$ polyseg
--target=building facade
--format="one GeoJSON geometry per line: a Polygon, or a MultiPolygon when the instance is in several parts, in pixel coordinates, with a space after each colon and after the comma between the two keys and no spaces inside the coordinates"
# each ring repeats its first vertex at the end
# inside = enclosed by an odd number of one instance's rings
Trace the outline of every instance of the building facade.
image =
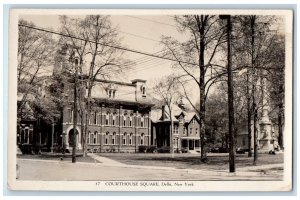
{"type": "Polygon", "coordinates": [[[171,121],[169,115],[164,106],[160,109],[152,111],[152,144],[157,146],[159,148],[170,148],[171,139],[171,133],[173,140],[173,147],[176,152],[200,152],[200,124],[198,115],[194,112],[186,110],[183,104],[179,104],[181,105],[176,105],[174,111],[173,110],[174,115],[172,117],[174,126],[173,131],[173,135],[171,132],[171,121]]]}
{"type": "MultiPolygon", "coordinates": [[[[152,104],[150,102],[147,97],[146,90],[146,81],[139,79],[134,80],[130,83],[121,82],[96,79],[91,95],[93,102],[92,108],[88,122],[86,139],[88,151],[99,152],[136,152],[140,145],[151,146],[151,124],[150,117],[152,104]]],[[[73,120],[73,106],[71,102],[68,106],[65,106],[63,113],[63,134],[65,137],[65,144],[67,149],[72,149],[74,133],[75,132],[77,136],[77,145],[78,149],[82,149],[83,145],[83,136],[84,132],[81,126],[81,123],[85,123],[85,118],[82,122],[79,112],[76,130],[74,131],[73,120]]]]}

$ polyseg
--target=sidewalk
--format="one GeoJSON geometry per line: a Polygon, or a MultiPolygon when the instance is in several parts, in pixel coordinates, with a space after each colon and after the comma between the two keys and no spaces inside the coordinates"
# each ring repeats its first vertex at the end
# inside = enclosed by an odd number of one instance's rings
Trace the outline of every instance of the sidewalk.
{"type": "Polygon", "coordinates": [[[104,165],[121,166],[125,166],[125,164],[119,162],[105,157],[99,156],[95,154],[91,153],[86,154],[95,160],[99,161],[99,162],[104,165]]]}
{"type": "Polygon", "coordinates": [[[202,174],[204,173],[208,175],[221,176],[228,176],[226,177],[233,176],[258,176],[262,175],[266,176],[267,174],[263,170],[275,168],[283,167],[283,164],[275,164],[256,166],[252,166],[240,168],[237,168],[235,173],[230,173],[226,170],[215,170],[193,169],[180,169],[171,167],[155,166],[132,165],[124,164],[114,160],[104,157],[100,156],[96,154],[89,153],[88,156],[89,156],[96,160],[100,162],[99,165],[110,167],[118,167],[129,168],[142,169],[161,170],[181,172],[183,172],[191,174],[202,174]]]}

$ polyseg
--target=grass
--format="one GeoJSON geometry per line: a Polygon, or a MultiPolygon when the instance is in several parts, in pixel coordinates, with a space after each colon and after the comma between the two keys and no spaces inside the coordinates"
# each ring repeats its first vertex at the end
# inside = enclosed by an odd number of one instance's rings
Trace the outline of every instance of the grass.
{"type": "MultiPolygon", "coordinates": [[[[71,162],[72,160],[72,158],[70,156],[62,158],[64,159],[62,161],[61,159],[61,155],[57,156],[38,155],[30,155],[24,154],[26,155],[17,155],[17,158],[24,159],[28,159],[51,160],[66,162],[71,162]]],[[[76,157],[76,161],[79,162],[96,163],[94,162],[100,163],[100,162],[96,160],[96,161],[92,158],[88,156],[84,157],[80,156],[82,157],[76,157]]]]}
{"type": "MultiPolygon", "coordinates": [[[[181,169],[201,169],[224,170],[229,170],[228,158],[228,154],[208,154],[208,163],[201,163],[199,154],[175,154],[173,159],[170,154],[148,154],[138,153],[134,154],[126,153],[102,153],[98,155],[100,155],[120,162],[126,164],[133,165],[154,166],[158,166],[173,167],[181,169]]],[[[259,154],[258,157],[257,166],[261,165],[272,164],[276,164],[283,163],[283,154],[270,155],[268,154],[259,154]]],[[[236,164],[236,168],[251,166],[253,166],[253,157],[247,157],[247,154],[237,154],[235,162],[236,164]]]]}

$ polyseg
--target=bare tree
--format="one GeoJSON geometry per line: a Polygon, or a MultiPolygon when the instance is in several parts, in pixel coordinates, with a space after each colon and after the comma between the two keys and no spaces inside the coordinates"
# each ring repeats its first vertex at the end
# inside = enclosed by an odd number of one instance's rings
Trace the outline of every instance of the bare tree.
{"type": "MultiPolygon", "coordinates": [[[[225,74],[225,63],[220,60],[216,61],[215,57],[219,53],[220,49],[219,47],[226,42],[224,28],[223,30],[223,25],[218,16],[208,15],[187,15],[183,16],[175,16],[175,20],[177,23],[178,31],[189,36],[188,40],[184,42],[180,42],[170,37],[164,37],[162,42],[168,51],[167,55],[177,60],[176,67],[182,70],[183,74],[181,78],[186,77],[190,77],[197,85],[199,89],[200,103],[197,108],[194,101],[193,103],[191,99],[187,94],[186,97],[192,106],[200,116],[200,128],[201,150],[201,160],[207,160],[204,150],[205,143],[204,139],[205,135],[205,103],[209,90],[214,83],[218,82],[217,78],[225,74]],[[187,62],[191,64],[183,63],[182,61],[187,62]],[[182,49],[179,52],[178,49],[182,49]]],[[[186,95],[187,93],[187,89],[185,84],[181,84],[186,95]]]]}
{"type": "Polygon", "coordinates": [[[18,93],[22,94],[21,98],[18,102],[18,114],[21,118],[22,114],[22,110],[30,95],[31,96],[38,97],[39,88],[43,83],[44,81],[49,79],[49,75],[51,75],[52,70],[53,62],[52,58],[55,51],[56,45],[53,38],[51,34],[45,33],[40,32],[27,27],[21,26],[24,25],[34,26],[34,24],[21,19],[19,22],[20,26],[19,25],[18,50],[18,64],[17,73],[18,89],[18,93]]]}
{"type": "Polygon", "coordinates": [[[78,56],[79,54],[82,77],[85,77],[83,82],[86,86],[87,92],[86,97],[84,100],[84,106],[81,106],[82,116],[85,120],[85,123],[80,123],[85,125],[83,133],[83,142],[84,155],[86,155],[86,140],[88,128],[88,124],[92,107],[92,99],[91,97],[92,91],[96,78],[111,78],[112,76],[116,76],[120,74],[129,67],[129,61],[124,58],[124,51],[111,47],[114,46],[120,46],[121,42],[120,37],[119,39],[117,28],[112,25],[110,20],[110,16],[94,15],[90,15],[82,19],[69,19],[65,16],[61,18],[63,32],[68,34],[71,37],[64,37],[65,40],[76,46],[78,56]],[[75,36],[84,39],[79,41],[71,36],[75,36]],[[71,24],[68,22],[71,21],[71,24]]]}
{"type": "MultiPolygon", "coordinates": [[[[163,77],[154,85],[153,90],[154,92],[162,102],[163,104],[167,106],[169,118],[171,123],[170,136],[170,153],[172,153],[172,159],[174,156],[174,140],[173,136],[174,132],[174,121],[173,117],[174,113],[173,114],[174,108],[174,104],[175,106],[178,101],[180,96],[181,96],[178,90],[178,81],[176,76],[174,76],[170,75],[170,76],[163,77]]],[[[162,113],[163,115],[166,113],[162,113]]]]}

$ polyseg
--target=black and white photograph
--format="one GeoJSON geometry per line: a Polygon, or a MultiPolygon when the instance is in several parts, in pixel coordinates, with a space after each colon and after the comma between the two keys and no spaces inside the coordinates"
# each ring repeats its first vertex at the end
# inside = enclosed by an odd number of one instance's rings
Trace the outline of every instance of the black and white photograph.
{"type": "Polygon", "coordinates": [[[292,10],[282,10],[133,10],[11,9],[10,14],[9,45],[9,97],[8,186],[13,190],[143,191],[290,191],[292,187],[292,94],[292,10]]]}

